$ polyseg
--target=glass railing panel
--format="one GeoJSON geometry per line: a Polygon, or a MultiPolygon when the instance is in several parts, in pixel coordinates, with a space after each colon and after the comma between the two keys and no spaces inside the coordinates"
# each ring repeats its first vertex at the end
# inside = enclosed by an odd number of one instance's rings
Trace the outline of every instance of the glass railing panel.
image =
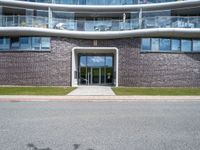
{"type": "Polygon", "coordinates": [[[46,17],[32,16],[0,16],[1,20],[0,26],[7,27],[18,27],[16,26],[25,27],[50,28],[61,30],[80,31],[94,31],[98,32],[115,31],[121,31],[132,30],[141,29],[162,28],[200,28],[200,17],[196,16],[187,17],[171,16],[166,16],[150,17],[139,19],[133,19],[117,20],[113,19],[107,20],[109,19],[99,20],[81,20],[63,19],[53,18],[53,19],[49,21],[50,20],[46,17]]]}

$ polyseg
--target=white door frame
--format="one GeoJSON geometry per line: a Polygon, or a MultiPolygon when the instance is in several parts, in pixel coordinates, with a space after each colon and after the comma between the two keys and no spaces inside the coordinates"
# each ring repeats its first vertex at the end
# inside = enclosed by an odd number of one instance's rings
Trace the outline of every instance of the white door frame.
{"type": "Polygon", "coordinates": [[[83,53],[107,53],[105,52],[109,53],[113,53],[114,55],[114,59],[115,57],[114,62],[115,62],[114,65],[114,69],[115,75],[114,84],[117,88],[118,86],[118,54],[119,56],[118,52],[119,52],[118,48],[114,47],[74,47],[72,50],[72,60],[71,65],[72,63],[71,76],[71,83],[72,87],[74,87],[78,86],[78,56],[77,54],[82,52],[83,53]]]}

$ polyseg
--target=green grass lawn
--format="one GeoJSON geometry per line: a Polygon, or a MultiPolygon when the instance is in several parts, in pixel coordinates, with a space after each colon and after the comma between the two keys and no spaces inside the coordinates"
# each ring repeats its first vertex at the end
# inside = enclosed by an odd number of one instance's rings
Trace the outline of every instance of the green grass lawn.
{"type": "Polygon", "coordinates": [[[73,90],[75,89],[72,87],[0,87],[0,95],[65,95],[72,91],[73,90]]]}
{"type": "Polygon", "coordinates": [[[200,88],[132,88],[120,87],[118,88],[112,88],[112,89],[116,95],[130,95],[128,96],[133,95],[148,95],[152,96],[153,95],[170,96],[180,96],[184,95],[182,96],[200,95],[200,88]]]}

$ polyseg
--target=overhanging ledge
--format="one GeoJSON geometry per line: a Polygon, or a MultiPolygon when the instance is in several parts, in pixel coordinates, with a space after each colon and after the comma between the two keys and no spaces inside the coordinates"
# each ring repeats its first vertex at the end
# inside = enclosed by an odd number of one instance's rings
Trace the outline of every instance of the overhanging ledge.
{"type": "Polygon", "coordinates": [[[86,31],[70,31],[66,30],[48,29],[44,28],[24,27],[0,27],[0,36],[39,36],[60,37],[72,38],[83,39],[115,39],[120,38],[141,37],[159,37],[180,38],[200,38],[200,29],[194,28],[162,28],[146,29],[142,29],[123,31],[108,31],[104,32],[86,31]]]}

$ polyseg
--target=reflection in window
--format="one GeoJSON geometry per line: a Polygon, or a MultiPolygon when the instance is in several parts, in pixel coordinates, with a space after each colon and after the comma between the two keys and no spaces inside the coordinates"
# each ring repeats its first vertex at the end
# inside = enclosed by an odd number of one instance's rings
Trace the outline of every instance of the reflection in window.
{"type": "Polygon", "coordinates": [[[49,50],[50,48],[50,37],[12,37],[8,38],[4,37],[0,37],[0,50],[9,50],[13,51],[18,50],[49,50]]]}
{"type": "Polygon", "coordinates": [[[113,59],[112,58],[114,57],[110,56],[106,56],[106,66],[108,67],[112,67],[113,65],[113,59]]]}
{"type": "Polygon", "coordinates": [[[32,48],[37,50],[40,49],[41,45],[41,38],[39,37],[33,37],[32,40],[32,48]]]}
{"type": "Polygon", "coordinates": [[[198,51],[199,53],[200,49],[200,40],[193,40],[193,50],[194,52],[198,51]]]}
{"type": "Polygon", "coordinates": [[[175,51],[180,51],[181,50],[180,41],[181,40],[176,39],[172,39],[171,41],[172,45],[172,49],[170,50],[175,51]]]}
{"type": "Polygon", "coordinates": [[[171,39],[160,39],[160,51],[169,51],[171,49],[170,40],[171,39]]]}
{"type": "Polygon", "coordinates": [[[105,63],[104,56],[88,56],[87,59],[87,65],[91,67],[96,66],[101,67],[99,66],[104,66],[105,63]]]}
{"type": "Polygon", "coordinates": [[[41,40],[41,49],[50,49],[50,38],[48,37],[42,37],[41,40]]]}
{"type": "Polygon", "coordinates": [[[48,11],[40,10],[36,10],[36,16],[47,17],[48,17],[48,11]]]}
{"type": "Polygon", "coordinates": [[[0,50],[9,50],[10,48],[10,39],[8,38],[0,38],[0,50]]]}
{"type": "Polygon", "coordinates": [[[80,61],[79,63],[81,67],[87,67],[85,66],[90,67],[104,67],[104,66],[108,67],[112,67],[113,65],[113,56],[94,56],[88,55],[90,56],[80,56],[80,61]]]}
{"type": "Polygon", "coordinates": [[[20,40],[20,49],[31,49],[31,38],[29,37],[21,37],[20,40]]]}
{"type": "Polygon", "coordinates": [[[85,5],[86,4],[86,0],[79,0],[79,4],[81,5],[85,5]]]}
{"type": "Polygon", "coordinates": [[[79,0],[55,0],[55,3],[62,4],[77,4],[77,1],[79,0]]]}
{"type": "Polygon", "coordinates": [[[182,52],[191,52],[192,46],[191,40],[181,40],[181,48],[182,52]]]}
{"type": "Polygon", "coordinates": [[[152,43],[151,47],[152,51],[159,51],[159,38],[152,38],[152,43]]]}
{"type": "Polygon", "coordinates": [[[86,67],[86,56],[81,56],[80,59],[80,66],[82,67],[86,67]]]}
{"type": "Polygon", "coordinates": [[[146,51],[151,50],[151,42],[150,38],[143,38],[142,41],[142,50],[146,51]]]}
{"type": "Polygon", "coordinates": [[[19,49],[20,42],[19,41],[19,37],[14,37],[12,38],[11,39],[11,49],[19,49]]]}

